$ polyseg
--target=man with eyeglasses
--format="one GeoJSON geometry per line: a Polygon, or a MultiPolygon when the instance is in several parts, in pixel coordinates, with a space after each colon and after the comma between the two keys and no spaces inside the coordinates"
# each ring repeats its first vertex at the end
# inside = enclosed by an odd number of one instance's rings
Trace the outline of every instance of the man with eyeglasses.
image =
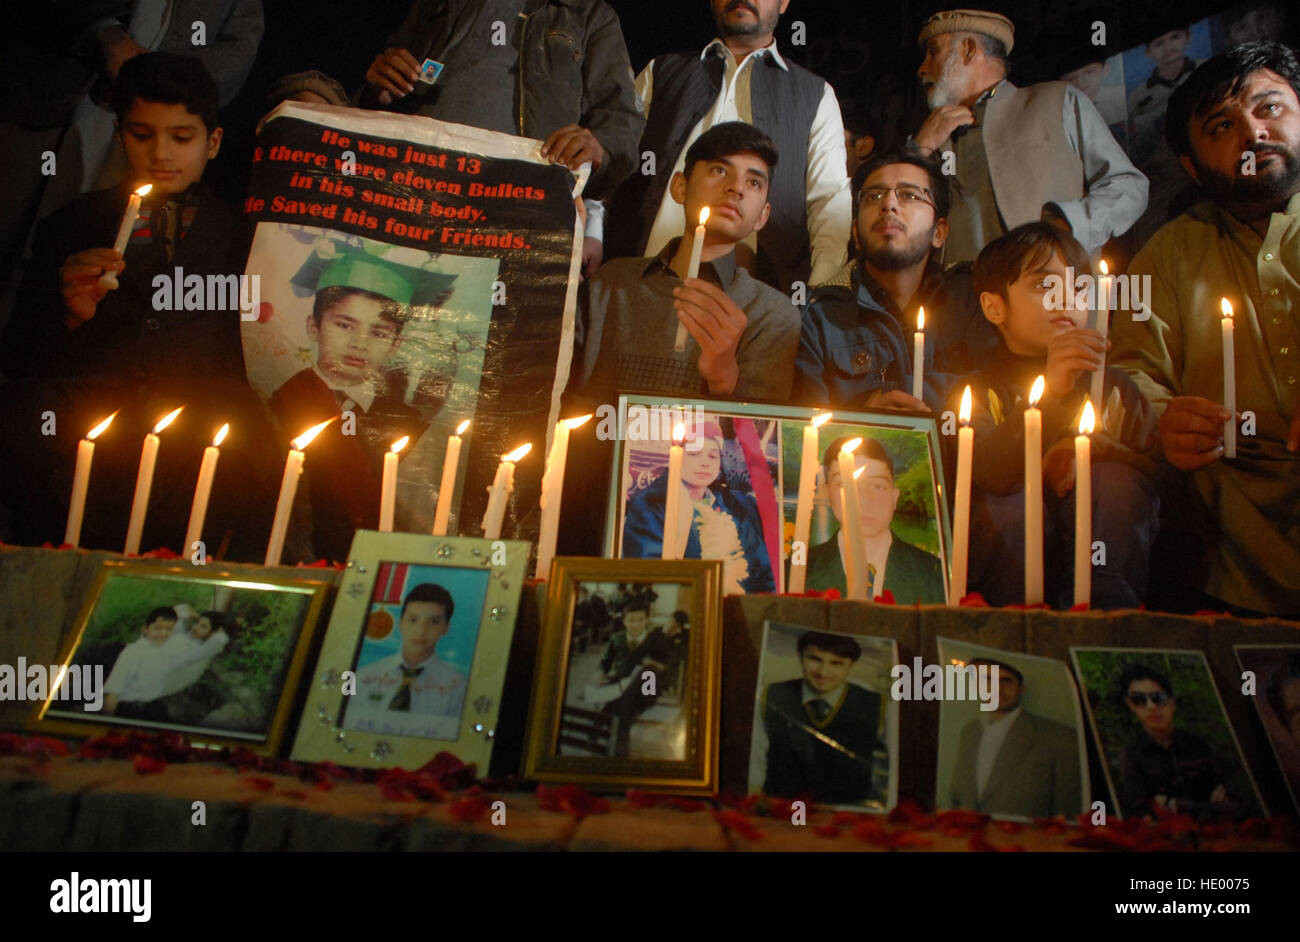
{"type": "Polygon", "coordinates": [[[1125,817],[1156,816],[1156,809],[1204,818],[1232,815],[1233,805],[1225,785],[1222,770],[1209,744],[1199,736],[1174,727],[1176,703],[1170,683],[1163,674],[1141,664],[1133,664],[1122,673],[1117,686],[1120,698],[1141,724],[1142,730],[1125,748],[1120,761],[1119,801],[1125,817]]]}
{"type": "Polygon", "coordinates": [[[942,402],[951,375],[970,371],[998,342],[997,333],[980,314],[970,287],[970,266],[964,264],[945,273],[936,261],[948,232],[949,187],[935,163],[910,152],[877,155],[860,166],[854,175],[852,232],[856,255],[833,280],[814,290],[804,311],[795,382],[795,399],[806,404],[851,408],[926,410],[942,402]],[[915,329],[920,306],[925,308],[925,362],[923,400],[911,396],[915,329]]]}

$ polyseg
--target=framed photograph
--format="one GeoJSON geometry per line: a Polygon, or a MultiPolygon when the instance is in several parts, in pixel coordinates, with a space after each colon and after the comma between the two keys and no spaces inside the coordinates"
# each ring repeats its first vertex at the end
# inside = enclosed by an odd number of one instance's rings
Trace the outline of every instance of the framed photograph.
{"type": "Polygon", "coordinates": [[[717,787],[717,737],[720,705],[721,563],[713,561],[612,560],[558,557],[553,565],[532,696],[525,777],[541,781],[573,782],[612,790],[630,787],[689,794],[714,794],[717,787]]]}
{"type": "Polygon", "coordinates": [[[355,537],[334,609],[313,673],[291,757],[299,761],[334,761],[342,765],[415,768],[445,750],[485,771],[490,760],[512,637],[530,548],[526,542],[360,531],[355,537]]]}
{"type": "Polygon", "coordinates": [[[1256,694],[1251,698],[1287,784],[1293,803],[1300,812],[1300,645],[1234,645],[1233,650],[1243,671],[1253,671],[1256,682],[1256,694]]]}
{"type": "Polygon", "coordinates": [[[945,699],[940,702],[936,802],[937,809],[963,808],[1013,820],[1063,817],[1070,822],[1087,809],[1091,795],[1083,717],[1073,676],[1066,662],[939,637],[937,641],[940,664],[966,671],[967,699],[945,699]],[[997,683],[993,682],[992,668],[997,667],[997,683]]]}
{"type": "MultiPolygon", "coordinates": [[[[793,545],[804,428],[822,410],[701,400],[668,402],[645,396],[622,396],[620,400],[607,535],[607,556],[624,559],[661,557],[669,486],[681,487],[676,538],[682,558],[721,560],[723,594],[784,592],[793,545]],[[686,432],[680,484],[667,481],[673,427],[680,421],[686,432]]],[[[946,603],[949,529],[937,425],[933,417],[900,413],[838,413],[818,430],[818,471],[806,557],[808,590],[846,589],[840,534],[841,494],[837,456],[842,443],[861,437],[854,459],[865,470],[857,477],[864,543],[873,596],[889,590],[899,604],[946,603]]]]}
{"type": "Polygon", "coordinates": [[[787,798],[807,798],[819,804],[849,810],[890,811],[898,801],[898,703],[889,696],[891,670],[898,657],[894,639],[816,630],[798,626],[765,622],[763,632],[749,765],[749,791],[787,798]]]}
{"type": "Polygon", "coordinates": [[[1189,650],[1071,647],[1071,656],[1085,695],[1084,700],[1107,780],[1113,807],[1122,818],[1155,816],[1155,809],[1190,815],[1199,820],[1235,820],[1267,815],[1203,653],[1189,650]]]}
{"type": "Polygon", "coordinates": [[[114,727],[175,731],[203,743],[245,746],[265,755],[278,755],[313,635],[332,582],[332,575],[279,578],[219,568],[111,561],[103,563],[79,620],[73,642],[62,658],[61,682],[41,706],[35,722],[41,729],[68,735],[96,735],[114,727]]]}

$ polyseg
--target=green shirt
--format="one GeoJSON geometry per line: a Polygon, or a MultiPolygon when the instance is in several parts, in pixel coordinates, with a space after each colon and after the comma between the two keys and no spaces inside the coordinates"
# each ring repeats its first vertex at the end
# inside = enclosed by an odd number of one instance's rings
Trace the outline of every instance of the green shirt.
{"type": "Polygon", "coordinates": [[[1132,261],[1128,276],[1150,275],[1149,320],[1139,321],[1119,312],[1112,318],[1112,363],[1130,372],[1159,415],[1173,396],[1198,396],[1224,402],[1220,299],[1227,296],[1235,311],[1236,406],[1239,413],[1253,412],[1257,423],[1254,436],[1237,435],[1237,459],[1221,460],[1192,473],[1196,488],[1218,522],[1220,533],[1207,546],[1210,565],[1204,591],[1215,598],[1253,610],[1272,613],[1300,613],[1300,456],[1286,451],[1288,426],[1300,403],[1300,196],[1296,194],[1283,212],[1273,214],[1265,238],[1210,202],[1198,204],[1159,230],[1132,261]]]}
{"type": "MultiPolygon", "coordinates": [[[[888,589],[899,605],[924,604],[945,604],[945,579],[943,569],[937,557],[901,539],[894,533],[885,567],[885,585],[873,587],[873,594],[879,595],[888,589]]],[[[836,535],[826,542],[809,547],[806,580],[806,588],[811,591],[822,591],[836,587],[844,596],[847,592],[846,578],[840,551],[837,531],[836,535]]]]}

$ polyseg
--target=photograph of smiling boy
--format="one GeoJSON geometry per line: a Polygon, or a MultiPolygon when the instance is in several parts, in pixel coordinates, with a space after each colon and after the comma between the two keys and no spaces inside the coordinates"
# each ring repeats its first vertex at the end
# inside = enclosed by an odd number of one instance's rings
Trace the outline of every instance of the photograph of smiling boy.
{"type": "MultiPolygon", "coordinates": [[[[1041,400],[1044,494],[1045,600],[1061,608],[1071,605],[1074,496],[1074,440],[1093,371],[1103,367],[1110,341],[1087,325],[1088,311],[1068,303],[1073,293],[1061,290],[1070,267],[1077,276],[1091,271],[1080,243],[1055,226],[1039,222],[1018,227],[983,248],[971,276],[985,316],[1003,337],[984,368],[967,377],[972,393],[974,444],[969,588],[997,606],[1024,602],[1024,413],[1033,381],[1042,374],[1047,384],[1041,400]]],[[[1139,469],[1144,455],[1155,444],[1155,414],[1129,375],[1107,364],[1103,398],[1092,437],[1093,540],[1106,544],[1105,562],[1092,569],[1092,606],[1102,608],[1137,608],[1146,593],[1148,557],[1158,524],[1158,499],[1153,482],[1139,469]]],[[[962,389],[951,392],[949,407],[956,413],[962,389]]]]}
{"type": "Polygon", "coordinates": [[[1105,761],[1111,792],[1123,818],[1157,817],[1161,813],[1186,814],[1201,820],[1249,818],[1265,814],[1264,806],[1247,767],[1202,651],[1138,649],[1070,648],[1077,673],[1085,688],[1090,722],[1105,761]]]}
{"type": "Polygon", "coordinates": [[[749,763],[749,791],[788,798],[808,798],[821,804],[886,811],[896,802],[897,792],[897,704],[879,692],[889,689],[889,672],[897,657],[893,639],[815,631],[796,626],[766,623],[764,627],[749,763]]]}

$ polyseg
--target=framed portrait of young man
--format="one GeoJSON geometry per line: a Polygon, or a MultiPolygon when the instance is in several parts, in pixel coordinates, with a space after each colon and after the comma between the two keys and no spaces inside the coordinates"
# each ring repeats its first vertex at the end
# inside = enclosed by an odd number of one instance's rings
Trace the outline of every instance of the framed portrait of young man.
{"type": "Polygon", "coordinates": [[[701,400],[667,402],[653,397],[628,395],[619,399],[607,527],[606,554],[619,559],[663,558],[665,530],[673,538],[668,558],[720,560],[723,595],[787,591],[792,566],[801,568],[807,591],[835,590],[847,596],[845,503],[839,454],[847,445],[853,462],[865,591],[873,598],[889,592],[898,604],[946,603],[949,529],[937,425],[933,417],[918,414],[837,412],[805,436],[819,409],[701,400]],[[806,464],[812,475],[808,501],[808,539],[796,540],[801,473],[806,464]],[[675,431],[682,432],[680,471],[669,481],[675,431]],[[675,521],[668,521],[669,504],[677,507],[675,521]]]}

